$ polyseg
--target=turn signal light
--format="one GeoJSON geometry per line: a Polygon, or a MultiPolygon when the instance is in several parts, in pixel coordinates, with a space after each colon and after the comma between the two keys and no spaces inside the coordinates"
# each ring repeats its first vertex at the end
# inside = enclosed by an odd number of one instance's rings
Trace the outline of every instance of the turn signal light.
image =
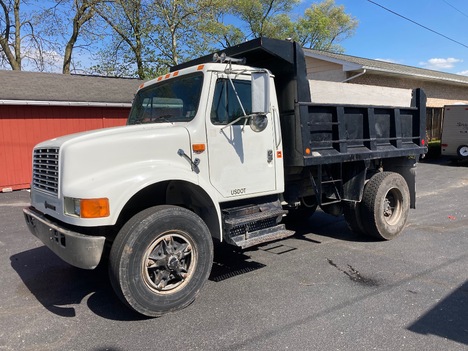
{"type": "Polygon", "coordinates": [[[109,200],[106,198],[99,198],[97,199],[81,199],[80,205],[81,215],[82,218],[96,218],[107,217],[110,215],[110,211],[109,200]]]}

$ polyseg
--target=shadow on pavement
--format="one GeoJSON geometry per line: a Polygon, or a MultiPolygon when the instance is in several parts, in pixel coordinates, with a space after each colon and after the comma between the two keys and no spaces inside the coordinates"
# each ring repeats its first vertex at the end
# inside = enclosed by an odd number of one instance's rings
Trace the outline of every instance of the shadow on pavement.
{"type": "MultiPolygon", "coordinates": [[[[51,312],[61,317],[76,317],[76,306],[86,300],[89,309],[97,315],[110,320],[128,321],[146,319],[125,306],[114,293],[109,280],[106,264],[101,264],[94,270],[83,270],[67,264],[50,251],[47,247],[43,246],[26,251],[10,256],[11,265],[28,289],[43,306],[51,312]]],[[[288,252],[297,248],[283,245],[278,241],[265,246],[254,247],[244,251],[238,248],[225,244],[216,244],[212,271],[209,279],[214,282],[218,282],[265,267],[262,263],[253,261],[247,253],[251,250],[262,250],[277,254],[288,252]]],[[[309,218],[287,225],[297,232],[293,238],[310,242],[314,244],[321,244],[320,236],[329,237],[345,241],[364,242],[372,240],[355,234],[349,230],[344,220],[327,214],[318,210],[314,215],[309,218]],[[317,234],[310,238],[308,233],[317,234]]]]}
{"type": "Polygon", "coordinates": [[[304,235],[312,233],[317,235],[340,240],[352,242],[379,242],[373,238],[368,237],[364,235],[360,235],[355,233],[350,230],[343,216],[336,217],[325,213],[318,209],[313,215],[306,219],[294,222],[290,221],[286,223],[287,228],[296,232],[295,236],[293,237],[300,240],[313,241],[320,244],[320,240],[311,240],[304,235]]]}
{"type": "Polygon", "coordinates": [[[103,318],[122,321],[143,319],[140,315],[133,312],[118,300],[109,282],[106,265],[100,265],[94,270],[83,270],[64,263],[47,248],[44,246],[19,253],[10,257],[12,267],[18,274],[25,285],[41,304],[52,313],[64,317],[76,317],[75,305],[79,305],[88,296],[87,303],[91,311],[103,318]]]}
{"type": "Polygon", "coordinates": [[[449,339],[462,344],[468,345],[468,281],[467,281],[447,297],[440,302],[406,329],[417,333],[426,335],[430,334],[449,339]]]}
{"type": "Polygon", "coordinates": [[[214,249],[214,259],[211,273],[209,279],[214,282],[218,282],[243,274],[265,267],[265,265],[251,260],[249,256],[245,255],[241,249],[233,246],[216,242],[214,249]]]}
{"type": "MultiPolygon", "coordinates": [[[[113,290],[108,277],[107,265],[101,264],[94,270],[84,270],[69,265],[61,260],[46,247],[37,248],[19,253],[10,257],[11,265],[28,289],[45,308],[56,315],[64,317],[76,317],[76,311],[74,305],[78,305],[86,298],[89,309],[97,315],[110,320],[126,321],[147,319],[128,308],[118,299],[113,290]]],[[[218,282],[265,267],[265,265],[253,261],[239,249],[225,245],[217,245],[215,251],[215,257],[211,274],[209,280],[218,282]]]]}

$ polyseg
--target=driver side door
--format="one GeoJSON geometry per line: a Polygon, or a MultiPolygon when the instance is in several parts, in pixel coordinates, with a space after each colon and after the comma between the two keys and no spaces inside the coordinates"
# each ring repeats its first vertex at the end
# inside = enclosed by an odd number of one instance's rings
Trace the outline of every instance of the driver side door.
{"type": "Polygon", "coordinates": [[[267,113],[268,123],[267,128],[260,132],[255,132],[249,127],[249,118],[242,118],[234,124],[228,125],[238,118],[251,113],[252,107],[252,97],[250,76],[233,76],[230,81],[226,75],[213,76],[217,79],[212,86],[214,90],[210,113],[210,118],[207,122],[207,136],[210,182],[223,198],[243,197],[255,194],[273,192],[277,189],[276,170],[275,144],[271,114],[267,113]]]}

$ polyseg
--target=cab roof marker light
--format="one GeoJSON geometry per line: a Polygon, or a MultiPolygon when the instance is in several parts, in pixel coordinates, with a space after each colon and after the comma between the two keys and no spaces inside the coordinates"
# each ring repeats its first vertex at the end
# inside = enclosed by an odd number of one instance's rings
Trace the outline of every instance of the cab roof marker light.
{"type": "Polygon", "coordinates": [[[204,65],[200,65],[197,67],[197,71],[203,70],[204,69],[204,65]]]}

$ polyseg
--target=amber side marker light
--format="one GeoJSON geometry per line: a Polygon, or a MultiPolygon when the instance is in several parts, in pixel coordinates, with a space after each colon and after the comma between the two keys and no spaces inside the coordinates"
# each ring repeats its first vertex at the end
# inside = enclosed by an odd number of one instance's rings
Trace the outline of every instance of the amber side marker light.
{"type": "Polygon", "coordinates": [[[80,203],[81,217],[84,218],[98,218],[107,217],[110,215],[110,211],[109,200],[106,198],[99,198],[97,199],[82,199],[80,203]]]}
{"type": "Polygon", "coordinates": [[[205,151],[206,147],[206,145],[204,144],[193,144],[192,147],[193,152],[197,153],[201,153],[205,151]]]}

